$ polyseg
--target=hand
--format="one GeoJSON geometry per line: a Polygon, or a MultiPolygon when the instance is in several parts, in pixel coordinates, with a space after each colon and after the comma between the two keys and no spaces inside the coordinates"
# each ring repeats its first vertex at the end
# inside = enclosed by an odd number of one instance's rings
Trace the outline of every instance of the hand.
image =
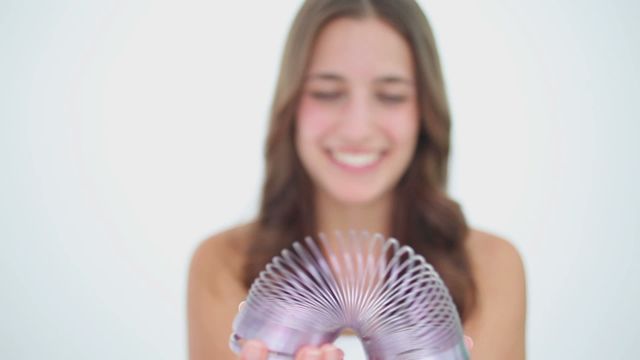
{"type": "MultiPolygon", "coordinates": [[[[299,350],[294,360],[342,360],[344,357],[344,353],[338,348],[331,344],[325,344],[319,347],[306,346],[299,350]]],[[[261,342],[257,340],[247,340],[243,346],[241,351],[240,358],[244,360],[267,360],[268,356],[268,348],[261,342]]],[[[239,305],[238,310],[241,309],[245,302],[243,300],[239,305]]]]}
{"type": "MultiPolygon", "coordinates": [[[[343,351],[331,344],[326,344],[319,347],[307,346],[303,347],[296,355],[295,360],[342,360],[344,357],[343,351]]],[[[248,340],[245,344],[239,357],[243,360],[267,360],[268,356],[268,349],[262,342],[255,340],[248,340]]]]}
{"type": "MultiPolygon", "coordinates": [[[[320,347],[306,346],[301,349],[297,354],[295,360],[342,360],[344,357],[344,352],[331,344],[325,344],[320,347]]],[[[246,360],[267,360],[268,356],[268,349],[262,342],[255,340],[248,340],[244,345],[241,352],[241,359],[246,360]]],[[[465,334],[464,339],[465,346],[469,352],[474,346],[473,339],[465,334]]],[[[239,304],[239,310],[241,309],[245,302],[244,301],[239,304]]]]}
{"type": "Polygon", "coordinates": [[[472,338],[466,335],[464,335],[464,342],[467,349],[470,352],[474,345],[472,338]]]}

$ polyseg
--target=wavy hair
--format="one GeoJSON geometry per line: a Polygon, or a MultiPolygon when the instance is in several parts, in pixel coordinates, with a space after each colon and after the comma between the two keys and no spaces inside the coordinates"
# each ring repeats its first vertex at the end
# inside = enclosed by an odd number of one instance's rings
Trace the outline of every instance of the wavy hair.
{"type": "Polygon", "coordinates": [[[432,30],[425,15],[414,0],[306,0],[295,18],[287,38],[272,106],[266,148],[266,177],[263,186],[259,211],[249,245],[244,271],[244,284],[248,288],[270,260],[284,248],[291,246],[293,242],[317,233],[314,210],[313,185],[296,152],[294,142],[295,116],[306,71],[316,37],[326,24],[335,19],[345,17],[359,19],[374,17],[391,25],[410,45],[415,63],[420,119],[418,141],[412,161],[394,189],[394,195],[390,234],[401,242],[412,247],[434,266],[448,287],[463,322],[474,306],[477,292],[465,244],[469,229],[459,204],[448,197],[446,190],[451,126],[450,115],[440,63],[432,30]]]}

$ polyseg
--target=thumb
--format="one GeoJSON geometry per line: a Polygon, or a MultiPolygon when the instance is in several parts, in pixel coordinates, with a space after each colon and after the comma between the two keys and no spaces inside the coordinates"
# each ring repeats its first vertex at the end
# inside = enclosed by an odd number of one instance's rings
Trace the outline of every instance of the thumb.
{"type": "Polygon", "coordinates": [[[464,337],[464,342],[467,349],[467,350],[471,350],[473,348],[474,344],[472,338],[466,335],[464,337]]]}
{"type": "Polygon", "coordinates": [[[268,351],[265,345],[259,341],[255,340],[248,340],[244,345],[241,352],[240,357],[243,360],[267,360],[268,356],[268,351]]]}

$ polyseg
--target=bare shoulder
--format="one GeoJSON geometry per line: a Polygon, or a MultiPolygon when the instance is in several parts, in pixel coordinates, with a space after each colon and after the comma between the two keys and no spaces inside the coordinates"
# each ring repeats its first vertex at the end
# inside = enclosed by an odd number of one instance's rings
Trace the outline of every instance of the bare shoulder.
{"type": "Polygon", "coordinates": [[[210,236],[202,241],[194,250],[191,258],[190,267],[190,273],[195,272],[209,274],[212,276],[216,274],[220,275],[222,274],[237,278],[241,277],[243,263],[253,227],[253,223],[242,224],[210,236]]]}
{"type": "Polygon", "coordinates": [[[473,359],[524,359],[525,353],[526,288],[525,279],[525,271],[522,257],[519,251],[509,240],[490,233],[474,229],[470,231],[466,244],[477,289],[477,303],[464,325],[465,333],[473,338],[475,343],[472,353],[473,359]]]}
{"type": "Polygon", "coordinates": [[[472,229],[467,240],[466,246],[472,262],[478,271],[487,272],[502,272],[506,270],[515,271],[523,271],[523,261],[519,251],[510,241],[497,235],[477,229],[472,229]]]}
{"type": "Polygon", "coordinates": [[[522,257],[518,249],[507,239],[481,230],[471,229],[466,245],[471,263],[472,269],[479,293],[479,302],[481,306],[488,302],[495,303],[494,299],[504,293],[514,294],[524,294],[525,288],[525,271],[522,257]]]}
{"type": "Polygon", "coordinates": [[[241,224],[212,235],[202,241],[196,249],[196,253],[198,252],[223,251],[227,253],[240,252],[244,251],[248,245],[249,237],[256,225],[252,222],[249,223],[241,224]]]}

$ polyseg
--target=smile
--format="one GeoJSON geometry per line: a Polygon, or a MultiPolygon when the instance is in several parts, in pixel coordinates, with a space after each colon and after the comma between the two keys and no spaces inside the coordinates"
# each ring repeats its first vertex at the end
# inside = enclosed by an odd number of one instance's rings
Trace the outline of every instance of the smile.
{"type": "Polygon", "coordinates": [[[361,152],[357,153],[340,151],[330,151],[330,157],[339,165],[349,168],[362,169],[371,167],[377,164],[382,157],[384,153],[378,151],[374,152],[361,152]]]}

